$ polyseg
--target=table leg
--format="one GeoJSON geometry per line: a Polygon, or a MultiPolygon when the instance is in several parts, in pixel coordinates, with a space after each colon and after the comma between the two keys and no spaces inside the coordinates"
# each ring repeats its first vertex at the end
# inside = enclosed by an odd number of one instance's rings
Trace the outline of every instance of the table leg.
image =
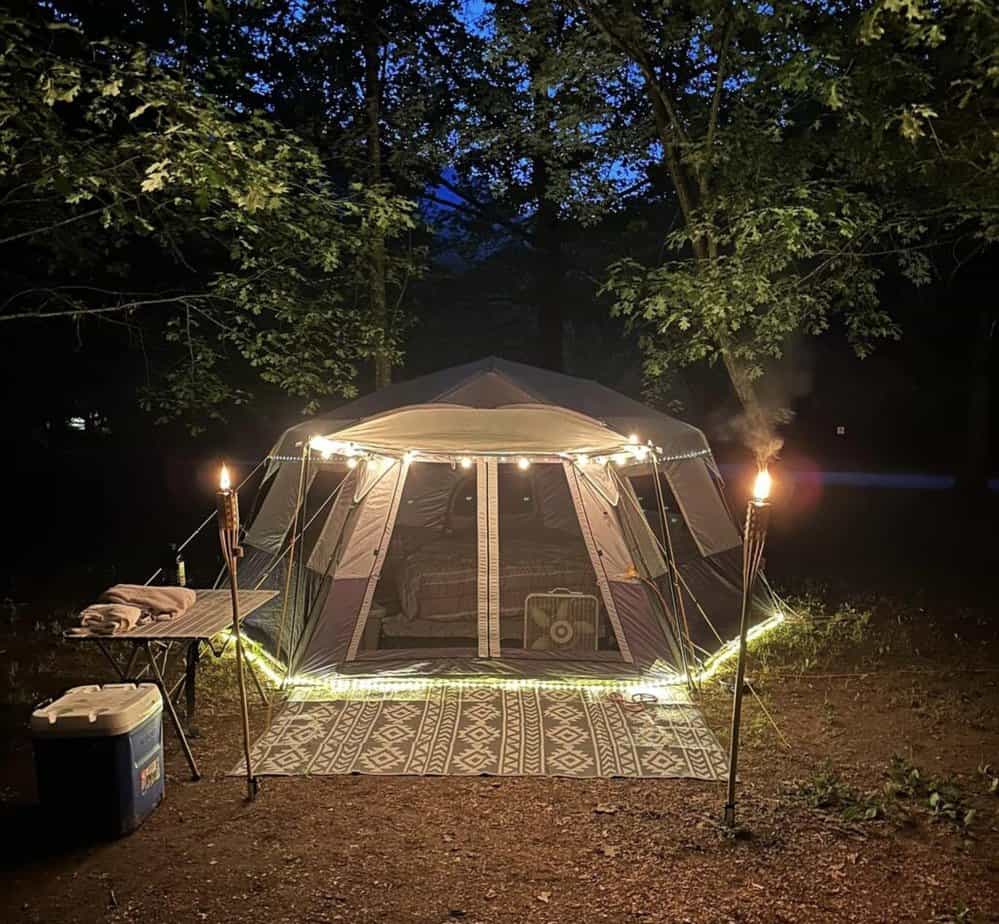
{"type": "Polygon", "coordinates": [[[171,722],[177,735],[192,773],[192,777],[195,781],[200,779],[201,775],[188,741],[180,722],[170,696],[170,692],[166,685],[158,664],[148,642],[143,646],[157,682],[163,695],[164,704],[167,710],[171,722]]]}
{"type": "Polygon", "coordinates": [[[132,650],[125,668],[123,675],[123,679],[130,678],[134,670],[141,650],[138,645],[133,645],[132,650]]]}
{"type": "Polygon", "coordinates": [[[198,737],[198,731],[194,724],[196,709],[196,679],[198,664],[200,660],[200,640],[195,639],[188,646],[186,656],[186,668],[184,689],[185,693],[187,732],[190,737],[198,737]]]}

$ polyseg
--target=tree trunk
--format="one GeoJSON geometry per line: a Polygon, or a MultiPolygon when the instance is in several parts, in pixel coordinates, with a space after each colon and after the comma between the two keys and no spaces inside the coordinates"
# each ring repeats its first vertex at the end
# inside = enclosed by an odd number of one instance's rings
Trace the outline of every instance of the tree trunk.
{"type": "Polygon", "coordinates": [[[966,454],[962,471],[958,480],[958,485],[964,495],[973,501],[986,493],[990,467],[990,382],[989,369],[992,345],[997,323],[990,311],[982,309],[978,314],[975,338],[971,350],[967,415],[966,454]]]}
{"type": "MultiPolygon", "coordinates": [[[[378,330],[379,341],[374,353],[374,382],[376,390],[391,384],[391,358],[387,346],[389,320],[386,287],[386,256],[384,235],[378,230],[372,229],[369,244],[369,305],[373,321],[378,330]]],[[[363,49],[365,80],[366,146],[369,185],[376,186],[382,181],[380,136],[381,68],[380,44],[377,27],[376,14],[372,13],[369,20],[363,49]]]]}
{"type": "Polygon", "coordinates": [[[536,276],[536,295],[538,310],[539,338],[541,362],[543,366],[554,371],[562,371],[564,366],[563,345],[563,269],[561,243],[556,205],[548,196],[548,168],[544,158],[536,157],[533,161],[533,183],[537,206],[534,235],[536,276]]]}

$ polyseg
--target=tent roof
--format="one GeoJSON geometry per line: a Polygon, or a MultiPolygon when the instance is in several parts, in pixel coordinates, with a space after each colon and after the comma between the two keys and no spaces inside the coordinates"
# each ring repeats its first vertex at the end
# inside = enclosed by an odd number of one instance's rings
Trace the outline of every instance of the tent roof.
{"type": "Polygon", "coordinates": [[[501,454],[611,453],[628,447],[627,437],[582,414],[549,405],[528,404],[484,409],[455,404],[431,403],[391,411],[342,429],[320,434],[330,440],[353,443],[364,449],[400,453],[412,450],[432,454],[492,453],[501,454]]]}
{"type": "Polygon", "coordinates": [[[586,416],[619,434],[638,434],[642,442],[651,439],[669,454],[679,455],[707,450],[708,444],[702,432],[689,424],[654,410],[624,395],[596,382],[494,357],[483,359],[392,385],[299,424],[286,431],[275,448],[276,454],[294,454],[296,445],[313,435],[338,433],[377,415],[411,406],[437,404],[482,409],[508,408],[513,405],[554,405],[586,416]]]}

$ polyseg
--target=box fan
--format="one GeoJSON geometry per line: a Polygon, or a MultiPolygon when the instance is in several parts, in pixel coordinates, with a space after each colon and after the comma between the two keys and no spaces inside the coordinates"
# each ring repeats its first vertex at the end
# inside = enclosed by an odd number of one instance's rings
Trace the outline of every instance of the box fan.
{"type": "Polygon", "coordinates": [[[529,594],[525,599],[524,620],[524,649],[537,651],[595,651],[598,646],[599,604],[595,596],[562,588],[556,588],[549,592],[529,594]]]}

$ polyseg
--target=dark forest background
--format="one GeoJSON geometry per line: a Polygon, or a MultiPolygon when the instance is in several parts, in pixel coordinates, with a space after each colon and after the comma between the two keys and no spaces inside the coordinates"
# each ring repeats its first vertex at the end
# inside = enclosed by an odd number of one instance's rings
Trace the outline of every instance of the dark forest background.
{"type": "Polygon", "coordinates": [[[739,467],[781,442],[779,467],[806,474],[788,511],[801,517],[822,471],[952,475],[954,508],[973,521],[996,468],[995,369],[997,195],[995,14],[979,4],[786,3],[758,8],[720,2],[635,3],[413,0],[294,3],[66,1],[9,5],[2,14],[0,344],[8,505],[7,591],[23,593],[27,574],[45,575],[54,559],[111,578],[157,567],[167,538],[183,538],[208,507],[219,457],[245,473],[299,416],[385,384],[492,354],[594,378],[704,427],[721,462],[739,467]]]}

